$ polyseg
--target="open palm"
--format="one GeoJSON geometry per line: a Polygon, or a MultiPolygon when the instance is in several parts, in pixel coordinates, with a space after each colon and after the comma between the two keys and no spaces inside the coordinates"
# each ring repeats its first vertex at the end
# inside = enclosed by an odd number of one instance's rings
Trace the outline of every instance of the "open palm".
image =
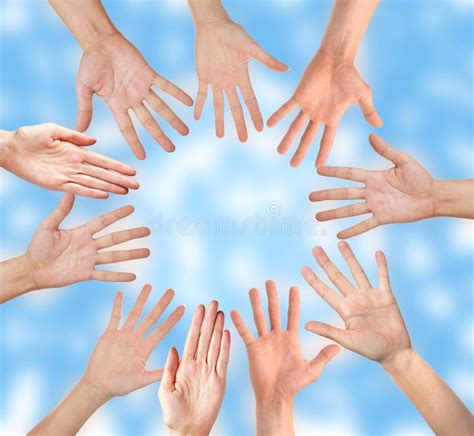
{"type": "Polygon", "coordinates": [[[268,124],[271,128],[296,108],[300,108],[300,111],[278,146],[278,152],[284,154],[289,150],[296,137],[307,123],[305,131],[295,152],[290,163],[294,168],[300,165],[314,141],[320,125],[325,125],[316,162],[318,167],[326,162],[333,144],[337,127],[344,113],[350,105],[355,103],[359,104],[367,121],[374,127],[380,127],[382,122],[373,105],[371,91],[368,85],[363,81],[358,72],[352,64],[340,64],[331,56],[320,50],[306,69],[292,97],[279,108],[268,120],[268,124]]]}
{"type": "Polygon", "coordinates": [[[316,261],[324,270],[331,281],[341,291],[342,297],[336,294],[318,278],[314,272],[308,267],[303,268],[303,275],[305,279],[314,289],[330,306],[334,308],[344,321],[346,329],[337,328],[321,322],[312,321],[306,324],[307,329],[335,341],[344,347],[375,361],[383,362],[391,359],[400,352],[411,347],[410,341],[407,330],[397,304],[390,287],[388,276],[386,260],[382,252],[377,252],[376,256],[379,273],[379,288],[373,288],[368,279],[347,243],[341,242],[338,247],[346,260],[357,283],[357,287],[351,283],[329,259],[321,247],[316,247],[313,251],[316,261]]]}
{"type": "Polygon", "coordinates": [[[246,141],[248,136],[241,104],[236,90],[239,88],[252,119],[253,124],[258,131],[263,130],[263,123],[257,100],[253,91],[248,70],[248,62],[253,57],[275,71],[287,71],[288,67],[266,53],[245,31],[241,26],[229,20],[209,22],[201,22],[197,24],[195,50],[197,75],[199,79],[199,87],[195,110],[195,118],[200,119],[202,111],[207,95],[209,84],[212,88],[214,105],[216,135],[221,138],[224,134],[224,93],[225,93],[230,107],[240,141],[246,141]]]}
{"type": "Polygon", "coordinates": [[[182,135],[186,135],[189,131],[187,127],[158,95],[153,90],[151,86],[155,86],[161,90],[173,96],[186,105],[192,105],[192,99],[182,90],[158,74],[151,68],[137,49],[120,34],[114,34],[97,47],[90,49],[83,54],[77,78],[76,89],[78,100],[78,109],[77,128],[83,132],[88,127],[92,119],[92,97],[94,93],[104,99],[112,112],[119,128],[137,158],[144,159],[146,155],[143,147],[138,137],[128,111],[132,110],[145,128],[162,148],[169,152],[174,151],[175,146],[162,130],[145,105],[144,101],[182,135]]]}
{"type": "Polygon", "coordinates": [[[95,269],[97,265],[106,264],[147,257],[150,253],[147,248],[104,252],[100,250],[134,239],[141,238],[149,235],[149,229],[145,227],[125,230],[94,238],[94,235],[117,221],[130,215],[134,210],[132,206],[125,206],[96,218],[88,223],[72,229],[59,229],[59,226],[72,209],[74,202],[74,195],[66,194],[53,212],[41,225],[36,232],[28,248],[26,255],[32,269],[35,283],[38,289],[53,287],[60,287],[85,280],[130,281],[135,279],[135,275],[130,273],[122,273],[95,269]]]}
{"type": "Polygon", "coordinates": [[[345,179],[358,182],[365,183],[365,187],[353,187],[316,191],[310,194],[310,201],[365,199],[364,202],[354,204],[320,212],[315,217],[320,221],[324,221],[347,217],[369,214],[373,216],[353,226],[338,233],[338,237],[343,239],[358,235],[382,224],[409,222],[420,220],[431,216],[434,212],[434,180],[428,172],[413,158],[405,153],[399,152],[387,144],[377,135],[372,134],[369,138],[371,144],[377,153],[394,163],[394,167],[384,171],[372,171],[347,167],[322,167],[317,170],[320,175],[345,179]]]}

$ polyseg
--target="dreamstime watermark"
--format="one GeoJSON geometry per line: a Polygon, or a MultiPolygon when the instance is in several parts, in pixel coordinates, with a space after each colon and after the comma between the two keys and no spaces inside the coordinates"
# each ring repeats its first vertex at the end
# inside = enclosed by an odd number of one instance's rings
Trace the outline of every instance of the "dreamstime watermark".
{"type": "Polygon", "coordinates": [[[160,215],[152,219],[149,225],[153,235],[205,236],[242,236],[250,234],[264,236],[298,236],[309,235],[327,236],[327,230],[312,217],[292,217],[284,214],[282,205],[278,202],[273,201],[266,204],[264,213],[241,217],[221,216],[214,218],[204,217],[192,218],[184,216],[180,217],[172,217],[160,215]]]}

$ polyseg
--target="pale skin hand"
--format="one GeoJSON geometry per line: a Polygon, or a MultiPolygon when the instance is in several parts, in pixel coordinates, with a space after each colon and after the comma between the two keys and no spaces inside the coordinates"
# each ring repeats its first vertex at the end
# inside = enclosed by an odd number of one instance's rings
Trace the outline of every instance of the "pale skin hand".
{"type": "Polygon", "coordinates": [[[21,178],[44,188],[95,198],[107,198],[110,192],[122,195],[127,194],[129,189],[138,189],[139,185],[132,177],[137,172],[130,166],[101,155],[84,148],[95,143],[96,139],[82,133],[62,127],[52,123],[22,127],[13,132],[0,132],[0,140],[2,152],[1,166],[21,178]]]}
{"type": "Polygon", "coordinates": [[[159,326],[154,328],[155,324],[169,305],[174,296],[174,291],[168,290],[142,321],[138,322],[151,290],[151,285],[145,285],[123,325],[119,327],[121,316],[121,307],[123,296],[121,292],[116,295],[109,324],[96,346],[83,377],[76,386],[60,404],[29,433],[41,435],[76,434],[95,411],[113,397],[126,395],[136,390],[162,379],[163,369],[146,370],[146,364],[151,354],[156,347],[181,318],[185,310],[184,306],[178,306],[159,326]]]}
{"type": "Polygon", "coordinates": [[[303,388],[319,379],[324,368],[327,364],[339,351],[339,347],[331,345],[324,348],[310,361],[305,360],[301,352],[299,336],[299,327],[300,305],[298,288],[293,286],[290,290],[287,328],[282,330],[279,300],[275,283],[269,280],[265,284],[267,293],[270,330],[268,327],[257,289],[250,289],[249,296],[258,336],[255,338],[236,310],[231,312],[233,322],[247,349],[249,364],[249,370],[257,405],[257,434],[294,434],[291,405],[294,396],[303,388]]]}
{"type": "Polygon", "coordinates": [[[205,311],[204,306],[199,306],[194,315],[187,337],[181,361],[175,348],[171,349],[168,356],[158,394],[163,414],[164,421],[172,434],[201,435],[208,435],[216,420],[225,393],[227,368],[229,359],[230,341],[230,333],[224,329],[224,313],[217,310],[218,304],[214,300],[205,311]]]}
{"type": "Polygon", "coordinates": [[[212,1],[208,12],[198,10],[202,5],[198,2],[190,1],[196,28],[195,50],[196,68],[199,81],[199,87],[194,114],[196,120],[200,119],[203,107],[206,101],[209,85],[212,89],[215,120],[215,129],[217,137],[224,137],[224,93],[231,110],[239,140],[245,142],[248,136],[241,103],[238,96],[237,89],[239,89],[250,114],[253,123],[257,131],[263,130],[263,123],[261,113],[252,87],[248,70],[248,62],[253,58],[275,71],[282,72],[288,71],[288,67],[268,54],[249,36],[241,26],[231,21],[219,1],[212,1]]]}
{"type": "Polygon", "coordinates": [[[330,153],[341,118],[350,105],[358,103],[368,123],[376,128],[383,124],[373,104],[371,89],[363,80],[354,66],[355,55],[363,35],[378,2],[373,0],[360,0],[348,2],[344,0],[336,1],[331,19],[320,49],[306,69],[292,97],[279,108],[269,119],[267,123],[269,127],[273,127],[298,107],[299,112],[281,141],[277,149],[280,154],[286,154],[300,132],[305,129],[298,146],[290,162],[291,166],[298,167],[302,162],[314,141],[320,126],[325,125],[315,166],[324,165],[330,153]]]}

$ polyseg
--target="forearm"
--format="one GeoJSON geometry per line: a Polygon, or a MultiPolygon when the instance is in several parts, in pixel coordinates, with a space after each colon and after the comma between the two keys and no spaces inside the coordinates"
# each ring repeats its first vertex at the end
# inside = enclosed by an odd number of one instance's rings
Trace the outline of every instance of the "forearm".
{"type": "Polygon", "coordinates": [[[14,131],[8,131],[0,130],[0,167],[8,169],[8,162],[10,159],[11,152],[14,142],[14,131]]]}
{"type": "Polygon", "coordinates": [[[474,428],[471,414],[456,395],[443,381],[429,365],[413,350],[409,349],[404,351],[394,358],[391,362],[383,364],[384,368],[394,381],[413,403],[435,434],[439,436],[448,435],[466,436],[472,434],[474,428]]]}
{"type": "Polygon", "coordinates": [[[195,26],[201,22],[208,22],[225,20],[226,21],[230,21],[230,18],[222,5],[220,0],[188,0],[188,1],[195,26]]]}
{"type": "Polygon", "coordinates": [[[287,436],[294,435],[293,416],[293,407],[291,398],[287,398],[285,399],[274,399],[256,402],[257,436],[265,435],[278,436],[287,436]]]}
{"type": "Polygon", "coordinates": [[[50,4],[69,29],[84,50],[97,45],[112,35],[117,33],[118,31],[108,16],[100,0],[49,0],[50,4]]]}
{"type": "Polygon", "coordinates": [[[0,305],[14,298],[33,290],[38,289],[35,281],[33,272],[26,255],[24,255],[1,262],[0,263],[0,283],[1,287],[0,296],[0,305]]]}
{"type": "Polygon", "coordinates": [[[344,62],[353,63],[362,38],[366,31],[372,16],[380,0],[336,0],[330,19],[329,23],[322,41],[321,49],[332,56],[344,62]]]}
{"type": "Polygon", "coordinates": [[[434,196],[434,216],[439,217],[457,217],[474,219],[474,179],[468,179],[466,180],[439,180],[435,181],[434,196]]]}
{"type": "Polygon", "coordinates": [[[59,405],[35,427],[27,434],[32,435],[75,435],[98,408],[102,406],[109,398],[106,397],[96,388],[80,381],[59,405]]]}

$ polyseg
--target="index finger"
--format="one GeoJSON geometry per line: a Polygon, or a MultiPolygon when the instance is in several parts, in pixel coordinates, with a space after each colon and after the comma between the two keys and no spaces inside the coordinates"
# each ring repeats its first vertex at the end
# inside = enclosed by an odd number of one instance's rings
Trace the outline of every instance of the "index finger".
{"type": "Polygon", "coordinates": [[[365,183],[367,179],[369,171],[357,168],[349,167],[326,166],[322,166],[317,169],[318,174],[324,176],[331,177],[335,177],[348,180],[365,183]]]}
{"type": "Polygon", "coordinates": [[[127,205],[120,208],[97,217],[85,225],[92,235],[93,234],[97,233],[107,227],[121,219],[122,219],[130,215],[134,212],[134,207],[130,205],[127,205]]]}
{"type": "Polygon", "coordinates": [[[168,80],[156,73],[152,81],[153,84],[163,91],[174,97],[180,101],[184,104],[188,106],[192,106],[193,100],[189,95],[180,88],[168,80]]]}
{"type": "Polygon", "coordinates": [[[145,151],[140,141],[136,132],[132,121],[127,111],[121,112],[113,112],[116,122],[122,134],[126,141],[129,145],[132,151],[137,158],[141,160],[145,159],[146,155],[145,151]]]}

